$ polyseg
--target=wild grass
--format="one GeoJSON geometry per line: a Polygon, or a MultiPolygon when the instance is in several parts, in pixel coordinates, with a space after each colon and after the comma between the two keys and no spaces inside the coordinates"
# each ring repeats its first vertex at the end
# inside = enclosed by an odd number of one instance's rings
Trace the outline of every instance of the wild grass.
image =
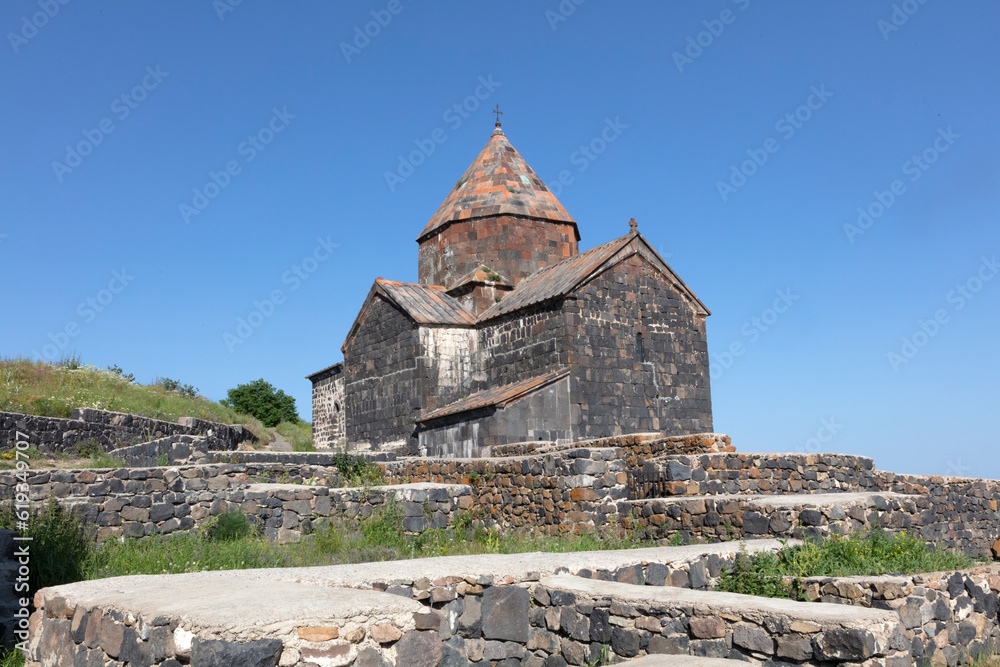
{"type": "Polygon", "coordinates": [[[155,419],[174,421],[184,415],[229,424],[243,424],[266,443],[269,436],[260,421],[201,396],[192,396],[182,388],[170,390],[161,384],[144,385],[132,381],[118,371],[100,369],[90,365],[83,365],[78,358],[70,358],[57,365],[23,358],[0,358],[0,411],[17,412],[40,416],[70,418],[73,408],[84,407],[135,414],[155,419]]]}
{"type": "Polygon", "coordinates": [[[276,432],[292,444],[293,451],[298,452],[313,452],[317,451],[313,444],[312,433],[312,425],[307,422],[292,423],[290,422],[281,422],[275,428],[276,432]]]}
{"type": "Polygon", "coordinates": [[[0,667],[23,667],[25,662],[23,653],[19,650],[11,648],[11,649],[0,647],[0,667]]]}
{"type": "Polygon", "coordinates": [[[966,569],[974,566],[976,562],[972,557],[942,549],[934,548],[917,535],[905,532],[890,534],[878,527],[848,537],[836,536],[822,540],[808,540],[797,546],[785,546],[777,552],[759,552],[750,556],[742,546],[733,568],[722,574],[719,590],[769,597],[781,597],[802,598],[801,587],[797,582],[803,578],[819,576],[837,577],[858,575],[871,576],[890,574],[906,574],[966,569]],[[787,578],[794,578],[794,583],[788,583],[787,578]]]}
{"type": "MultiPolygon", "coordinates": [[[[18,532],[32,538],[29,544],[30,554],[29,587],[32,593],[41,588],[79,581],[86,576],[87,564],[92,551],[92,542],[79,518],[61,507],[53,497],[43,507],[34,509],[29,513],[26,530],[18,532]]],[[[0,506],[0,528],[16,530],[18,521],[13,504],[8,502],[0,506]]]]}

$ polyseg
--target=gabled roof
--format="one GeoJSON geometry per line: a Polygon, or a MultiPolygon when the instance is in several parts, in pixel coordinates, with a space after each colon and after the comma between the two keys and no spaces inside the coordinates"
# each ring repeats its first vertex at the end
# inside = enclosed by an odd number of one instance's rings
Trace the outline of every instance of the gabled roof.
{"type": "Polygon", "coordinates": [[[469,326],[475,323],[474,317],[466,311],[458,300],[446,294],[442,286],[400,282],[378,278],[375,282],[375,287],[404,311],[418,324],[469,326]]]}
{"type": "Polygon", "coordinates": [[[477,317],[480,322],[567,295],[596,275],[633,254],[641,253],[669,278],[673,287],[689,300],[699,313],[707,316],[711,313],[697,297],[638,232],[636,231],[550,266],[543,268],[521,281],[515,289],[477,317]]]}
{"type": "Polygon", "coordinates": [[[415,420],[420,423],[459,413],[490,407],[502,408],[511,403],[537,390],[565,377],[569,374],[569,368],[529,378],[518,382],[478,392],[442,408],[430,412],[415,420]]]}
{"type": "Polygon", "coordinates": [[[454,221],[499,215],[515,215],[572,224],[576,231],[576,223],[567,211],[509,142],[498,125],[484,148],[470,166],[418,237],[418,242],[454,221]]]}
{"type": "Polygon", "coordinates": [[[459,288],[469,284],[493,284],[502,286],[513,289],[514,285],[501,275],[486,266],[481,266],[466,274],[446,289],[449,293],[459,288]]]}
{"type": "Polygon", "coordinates": [[[445,292],[442,286],[408,283],[377,278],[374,283],[349,331],[347,338],[342,346],[342,350],[355,334],[359,324],[365,317],[375,297],[381,296],[396,306],[418,324],[469,327],[475,325],[475,318],[465,310],[459,301],[445,292]]]}

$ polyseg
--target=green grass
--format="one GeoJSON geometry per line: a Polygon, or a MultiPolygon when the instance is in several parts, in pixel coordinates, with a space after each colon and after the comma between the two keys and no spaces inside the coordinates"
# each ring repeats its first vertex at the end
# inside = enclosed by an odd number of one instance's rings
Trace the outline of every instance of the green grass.
{"type": "Polygon", "coordinates": [[[71,416],[73,408],[84,407],[135,414],[160,420],[175,421],[183,415],[223,423],[244,425],[265,442],[268,438],[266,431],[259,421],[201,396],[192,396],[180,390],[170,390],[159,384],[145,385],[133,382],[119,373],[81,364],[78,359],[69,359],[57,365],[21,358],[0,358],[0,411],[17,412],[34,415],[67,418],[71,416]]]}
{"type": "Polygon", "coordinates": [[[786,546],[776,552],[762,552],[752,555],[747,554],[742,546],[733,568],[723,574],[719,590],[771,597],[801,598],[800,585],[785,583],[784,577],[799,579],[819,576],[838,577],[859,575],[870,576],[889,574],[907,574],[966,569],[974,566],[977,561],[965,555],[931,547],[922,539],[911,533],[889,534],[878,527],[868,531],[847,537],[836,536],[823,540],[808,540],[797,546],[786,546]]]}
{"type": "Polygon", "coordinates": [[[313,452],[317,451],[312,440],[312,425],[307,422],[292,423],[290,422],[281,422],[275,428],[278,434],[285,438],[292,446],[293,451],[298,452],[313,452]]]}
{"type": "Polygon", "coordinates": [[[22,667],[25,663],[23,654],[21,651],[14,649],[6,649],[0,646],[0,667],[22,667]]]}

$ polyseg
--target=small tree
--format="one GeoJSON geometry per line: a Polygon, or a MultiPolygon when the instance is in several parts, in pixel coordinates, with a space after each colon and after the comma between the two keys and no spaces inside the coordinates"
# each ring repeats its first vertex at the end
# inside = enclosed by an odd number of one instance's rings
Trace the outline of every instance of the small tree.
{"type": "Polygon", "coordinates": [[[298,423],[300,420],[297,414],[294,398],[277,389],[262,378],[247,384],[242,384],[233,389],[228,390],[227,397],[221,403],[241,413],[252,415],[258,419],[267,427],[273,427],[283,421],[298,423]]]}

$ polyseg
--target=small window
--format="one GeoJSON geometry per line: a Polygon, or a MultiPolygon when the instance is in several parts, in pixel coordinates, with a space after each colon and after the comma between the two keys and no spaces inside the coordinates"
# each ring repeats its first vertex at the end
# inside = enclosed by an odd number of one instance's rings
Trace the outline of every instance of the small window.
{"type": "Polygon", "coordinates": [[[341,411],[341,407],[339,403],[335,401],[334,406],[334,410],[337,414],[338,413],[341,411]]]}
{"type": "Polygon", "coordinates": [[[636,357],[636,361],[643,364],[643,334],[640,332],[636,332],[636,346],[635,351],[636,357]]]}

